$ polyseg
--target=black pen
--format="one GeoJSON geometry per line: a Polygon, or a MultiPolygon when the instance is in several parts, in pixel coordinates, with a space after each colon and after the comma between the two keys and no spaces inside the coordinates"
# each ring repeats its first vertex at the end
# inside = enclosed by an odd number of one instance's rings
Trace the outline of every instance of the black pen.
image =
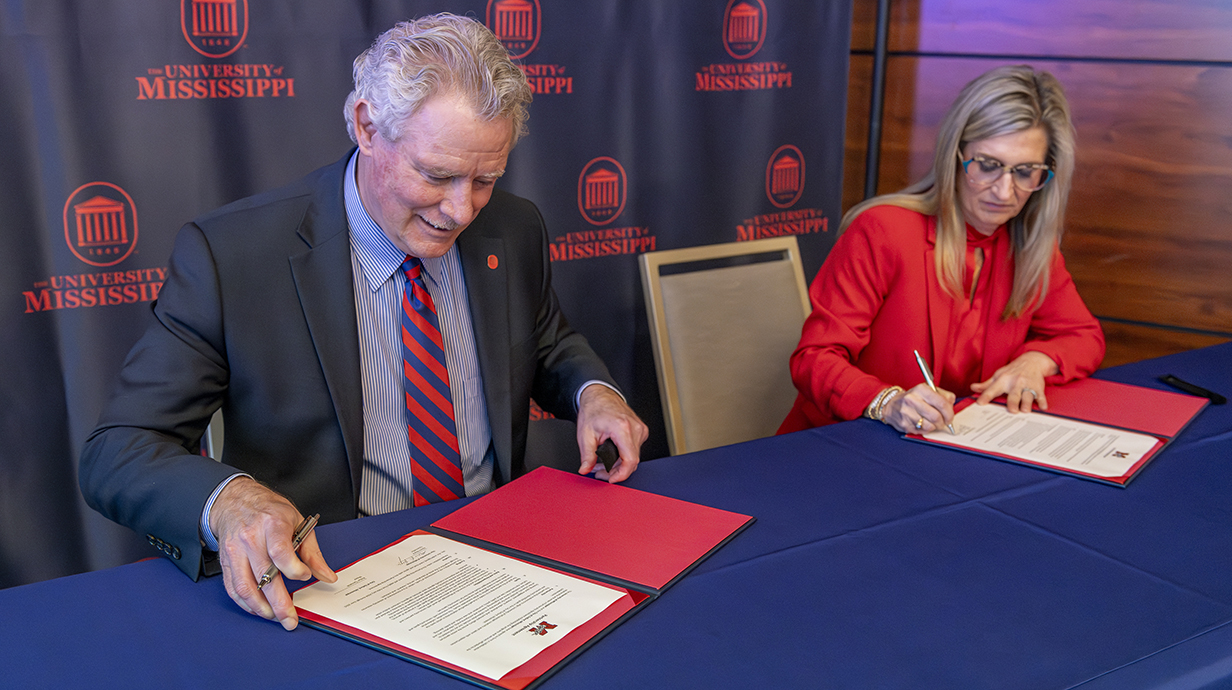
{"type": "MultiPolygon", "coordinates": [[[[316,525],[319,518],[319,514],[315,514],[311,516],[304,518],[295,531],[293,535],[292,542],[293,551],[297,551],[303,541],[316,525]]],[[[279,572],[277,566],[271,563],[257,583],[259,589],[270,583],[279,572]]]]}
{"type": "MultiPolygon", "coordinates": [[[[931,372],[929,368],[917,350],[913,350],[917,363],[924,377],[927,384],[934,392],[938,392],[933,379],[931,372]]],[[[952,435],[957,435],[951,423],[946,425],[952,435]]]]}

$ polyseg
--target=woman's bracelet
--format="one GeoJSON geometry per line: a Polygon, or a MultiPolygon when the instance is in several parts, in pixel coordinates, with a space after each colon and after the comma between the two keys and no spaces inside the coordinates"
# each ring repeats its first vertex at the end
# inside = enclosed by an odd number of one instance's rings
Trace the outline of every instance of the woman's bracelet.
{"type": "Polygon", "coordinates": [[[864,412],[864,416],[870,419],[878,419],[875,415],[881,401],[892,388],[891,386],[880,391],[869,404],[864,412]]]}
{"type": "Polygon", "coordinates": [[[883,416],[885,406],[895,397],[903,392],[904,389],[899,386],[891,386],[881,391],[873,400],[866,409],[864,413],[866,417],[879,421],[884,421],[883,416]]]}
{"type": "Polygon", "coordinates": [[[884,413],[885,407],[896,397],[905,390],[898,386],[893,386],[882,400],[876,412],[876,420],[884,422],[884,413]]]}

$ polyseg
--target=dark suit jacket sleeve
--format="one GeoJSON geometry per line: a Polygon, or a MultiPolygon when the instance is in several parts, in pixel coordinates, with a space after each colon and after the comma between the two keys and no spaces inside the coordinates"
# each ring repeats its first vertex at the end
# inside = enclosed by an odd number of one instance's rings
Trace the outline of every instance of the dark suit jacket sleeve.
{"type": "Polygon", "coordinates": [[[303,514],[320,513],[323,523],[354,518],[362,456],[362,397],[349,239],[341,192],[346,157],[287,186],[242,200],[204,215],[180,230],[148,329],[131,351],[97,426],[82,450],[80,484],[88,504],[107,517],[147,536],[192,577],[200,575],[201,555],[198,527],[205,501],[221,481],[237,471],[247,472],[293,502],[303,514]],[[224,465],[194,453],[210,417],[221,406],[227,421],[224,465]]]}
{"type": "MultiPolygon", "coordinates": [[[[539,261],[544,267],[542,283],[539,287],[540,307],[536,321],[538,334],[535,361],[537,365],[532,397],[544,408],[559,417],[576,421],[576,394],[585,382],[598,379],[618,389],[606,366],[589,345],[586,339],[571,327],[562,311],[551,278],[551,266],[546,229],[540,233],[539,241],[536,245],[539,251],[539,261]]],[[[539,228],[545,227],[540,216],[539,228]]]]}
{"type": "Polygon", "coordinates": [[[98,426],[85,443],[80,466],[80,484],[87,503],[107,517],[169,546],[165,549],[179,567],[195,579],[200,574],[201,552],[198,524],[206,500],[215,487],[235,470],[194,452],[213,412],[220,406],[229,373],[223,353],[218,282],[208,246],[199,228],[189,224],[178,234],[166,281],[153,310],[155,320],[131,351],[98,426]]]}
{"type": "Polygon", "coordinates": [[[553,288],[547,231],[538,209],[530,202],[498,189],[475,222],[457,240],[463,261],[490,420],[502,482],[523,474],[530,399],[534,399],[542,408],[563,419],[576,420],[574,397],[584,382],[597,379],[616,387],[605,365],[582,336],[569,325],[553,288]]]}

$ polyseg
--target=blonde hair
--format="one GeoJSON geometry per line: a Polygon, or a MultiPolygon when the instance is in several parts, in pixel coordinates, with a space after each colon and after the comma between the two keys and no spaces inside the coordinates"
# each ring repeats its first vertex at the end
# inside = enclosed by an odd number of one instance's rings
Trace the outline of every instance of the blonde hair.
{"type": "Polygon", "coordinates": [[[863,210],[887,203],[937,217],[936,269],[943,288],[952,295],[961,295],[966,248],[966,229],[957,198],[960,153],[966,143],[1041,127],[1049,139],[1046,161],[1055,177],[1029,197],[1021,212],[1007,223],[1014,255],[1013,289],[1002,316],[1007,319],[1020,316],[1048,289],[1050,264],[1061,238],[1074,165],[1074,133],[1069,108],[1060,82],[1048,72],[1037,72],[1025,65],[996,68],[966,84],[939,127],[932,171],[918,182],[897,193],[873,197],[849,209],[840,225],[840,234],[863,210]]]}
{"type": "Polygon", "coordinates": [[[354,60],[353,73],[355,86],[344,107],[348,133],[354,143],[354,105],[357,99],[367,100],[372,120],[382,137],[393,143],[401,137],[403,124],[432,96],[441,92],[454,92],[466,98],[479,116],[488,120],[508,117],[513,124],[511,146],[525,133],[532,93],[523,71],[511,61],[505,48],[486,26],[471,18],[442,13],[399,23],[379,36],[374,43],[354,60]]]}

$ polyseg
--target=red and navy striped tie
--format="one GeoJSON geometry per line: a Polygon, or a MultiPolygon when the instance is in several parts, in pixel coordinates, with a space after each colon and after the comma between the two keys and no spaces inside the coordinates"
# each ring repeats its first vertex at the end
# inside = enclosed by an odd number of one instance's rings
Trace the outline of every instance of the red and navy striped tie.
{"type": "Polygon", "coordinates": [[[408,256],[401,266],[407,278],[402,304],[403,373],[411,465],[414,481],[413,505],[418,506],[463,497],[465,493],[451,394],[442,338],[434,303],[425,286],[422,275],[422,264],[418,258],[408,256]]]}

